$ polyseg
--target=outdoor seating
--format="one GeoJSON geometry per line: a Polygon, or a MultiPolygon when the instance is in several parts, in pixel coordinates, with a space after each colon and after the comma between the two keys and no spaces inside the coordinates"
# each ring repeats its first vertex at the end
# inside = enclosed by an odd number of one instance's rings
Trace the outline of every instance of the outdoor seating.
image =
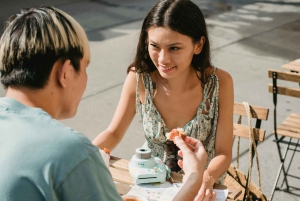
{"type": "MultiPolygon", "coordinates": [[[[258,198],[259,196],[262,200],[266,200],[263,194],[260,189],[260,181],[258,185],[259,189],[251,180],[251,176],[249,179],[249,174],[251,175],[252,163],[255,153],[254,147],[252,146],[251,152],[248,153],[251,154],[251,160],[248,168],[248,172],[244,173],[238,169],[239,163],[239,145],[237,149],[238,150],[237,157],[237,164],[235,167],[232,163],[229,169],[228,169],[224,184],[230,189],[232,188],[240,190],[240,193],[230,199],[235,200],[245,200],[247,196],[245,192],[247,192],[248,187],[250,191],[250,197],[254,198],[254,196],[258,198]]],[[[262,120],[267,120],[268,118],[269,109],[257,106],[249,105],[252,122],[254,119],[256,123],[252,126],[252,130],[254,141],[255,146],[260,142],[264,141],[265,134],[266,130],[260,129],[262,120]]],[[[248,121],[247,125],[243,125],[241,119],[242,115],[247,118],[247,112],[245,107],[243,103],[234,102],[234,115],[239,117],[238,123],[234,123],[233,136],[236,137],[240,137],[248,139],[251,141],[249,134],[249,128],[250,126],[248,121]]]]}
{"type": "Polygon", "coordinates": [[[300,71],[300,59],[297,60],[281,67],[293,71],[291,72],[285,72],[285,71],[269,69],[268,74],[269,78],[272,78],[273,83],[269,85],[269,92],[273,93],[274,113],[274,129],[273,134],[274,134],[280,160],[280,164],[279,168],[271,195],[270,199],[271,201],[276,190],[283,190],[287,192],[292,193],[292,189],[300,190],[298,187],[291,186],[289,183],[288,176],[296,179],[300,179],[300,177],[296,175],[292,175],[290,172],[290,168],[294,158],[296,152],[300,152],[299,148],[300,146],[299,142],[300,138],[300,119],[299,108],[294,108],[292,112],[284,121],[277,125],[277,106],[278,94],[298,98],[300,98],[300,90],[298,84],[300,81],[300,74],[296,73],[300,71]],[[288,81],[289,85],[282,86],[277,83],[278,80],[288,81]],[[283,180],[280,186],[278,184],[279,179],[282,174],[283,180]],[[295,83],[295,87],[290,87],[292,83],[295,83]],[[291,158],[287,162],[288,153],[291,158]],[[286,145],[285,151],[282,153],[282,147],[283,149],[286,145]],[[285,183],[286,188],[282,188],[285,183]]]}
{"type": "MultiPolygon", "coordinates": [[[[110,162],[110,167],[109,169],[116,184],[119,194],[124,195],[130,191],[131,187],[134,183],[132,176],[129,174],[128,167],[129,160],[124,159],[112,156],[111,155],[110,162]]],[[[263,142],[265,135],[265,130],[260,129],[262,120],[267,120],[268,118],[269,109],[261,107],[251,105],[250,108],[251,118],[255,120],[255,124],[253,126],[253,130],[255,145],[259,142],[263,142]]],[[[242,186],[235,185],[229,181],[227,177],[227,184],[225,179],[225,184],[228,188],[229,192],[227,200],[233,201],[238,199],[239,200],[243,199],[246,183],[246,179],[244,178],[242,186]]],[[[241,137],[249,139],[249,126],[237,123],[234,123],[233,126],[234,127],[233,132],[233,136],[241,137]]],[[[243,104],[235,102],[234,105],[234,114],[239,116],[243,116],[247,117],[247,113],[245,108],[243,104]]],[[[171,175],[175,182],[182,182],[182,175],[172,172],[171,175]]],[[[254,185],[251,181],[250,189],[253,190],[254,185]]],[[[255,152],[253,150],[252,159],[255,152]]]]}

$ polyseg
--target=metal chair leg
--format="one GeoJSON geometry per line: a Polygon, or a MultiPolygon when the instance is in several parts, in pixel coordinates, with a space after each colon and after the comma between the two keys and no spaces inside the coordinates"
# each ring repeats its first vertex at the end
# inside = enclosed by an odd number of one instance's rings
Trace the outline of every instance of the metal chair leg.
{"type": "MultiPolygon", "coordinates": [[[[285,151],[284,155],[283,157],[280,149],[279,140],[276,141],[276,142],[280,158],[280,167],[278,171],[274,185],[269,200],[272,201],[274,194],[276,190],[280,190],[277,186],[281,173],[282,170],[284,178],[283,182],[285,182],[287,187],[287,190],[289,190],[289,187],[287,179],[287,175],[286,175],[287,173],[284,166],[284,162],[290,145],[289,143],[285,151]]],[[[289,142],[291,142],[292,138],[291,140],[291,137],[289,142]]]]}

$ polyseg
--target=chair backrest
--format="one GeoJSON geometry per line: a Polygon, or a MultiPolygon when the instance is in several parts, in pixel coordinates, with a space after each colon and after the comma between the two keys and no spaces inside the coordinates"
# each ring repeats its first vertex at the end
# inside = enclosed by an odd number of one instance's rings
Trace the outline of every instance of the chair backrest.
{"type": "MultiPolygon", "coordinates": [[[[261,186],[260,181],[260,175],[258,157],[256,150],[257,143],[265,141],[264,140],[266,130],[260,129],[262,120],[267,120],[268,118],[269,110],[270,109],[256,106],[250,105],[250,111],[252,119],[256,120],[255,124],[253,125],[251,120],[251,123],[253,130],[255,141],[249,140],[249,146],[251,141],[252,147],[251,152],[249,147],[249,157],[252,152],[252,156],[248,167],[247,176],[242,171],[238,170],[239,158],[240,155],[239,150],[240,144],[240,140],[238,140],[237,145],[237,155],[236,159],[237,165],[235,168],[232,164],[227,171],[227,175],[225,179],[225,185],[235,188],[239,189],[244,188],[244,193],[237,196],[237,200],[246,200],[248,186],[249,180],[250,182],[249,190],[251,195],[255,194],[261,198],[261,200],[266,200],[263,194],[260,189],[261,186]],[[259,188],[251,181],[252,163],[253,159],[256,154],[258,173],[259,188]]],[[[233,124],[233,136],[243,137],[249,139],[249,125],[243,125],[242,121],[233,124]]],[[[247,121],[247,112],[245,107],[243,103],[234,102],[234,115],[239,117],[242,116],[246,117],[247,121]]]]}
{"type": "MultiPolygon", "coordinates": [[[[298,88],[287,87],[283,86],[277,85],[277,79],[282,80],[298,83],[300,82],[300,74],[297,73],[280,71],[280,70],[269,69],[268,72],[268,76],[273,79],[273,84],[270,84],[268,85],[269,91],[270,92],[274,94],[278,94],[290,96],[298,98],[300,98],[300,89],[298,88]]],[[[276,100],[276,102],[275,105],[277,102],[276,100]]]]}
{"type": "MultiPolygon", "coordinates": [[[[260,129],[262,119],[263,120],[267,120],[268,118],[269,110],[270,109],[261,107],[255,106],[250,105],[250,110],[252,118],[256,119],[255,126],[253,124],[253,133],[256,141],[260,141],[260,142],[264,141],[265,134],[266,130],[260,129]]],[[[245,125],[234,123],[233,127],[234,127],[233,131],[233,135],[238,136],[245,138],[249,138],[249,127],[245,125]]],[[[247,117],[246,109],[242,103],[235,102],[234,105],[234,114],[237,115],[241,115],[247,117]]]]}
{"type": "MultiPolygon", "coordinates": [[[[293,82],[300,84],[300,75],[299,73],[291,72],[279,71],[281,70],[268,69],[268,74],[269,78],[272,78],[273,84],[268,84],[269,92],[273,93],[274,115],[274,129],[275,139],[277,140],[279,139],[277,135],[278,131],[278,129],[280,129],[281,135],[298,138],[298,131],[294,132],[293,130],[287,129],[285,125],[281,125],[277,129],[277,114],[276,110],[277,104],[277,94],[279,94],[293,97],[300,98],[300,91],[299,87],[297,88],[281,86],[277,84],[277,79],[286,81],[293,82]]],[[[295,114],[295,121],[293,116],[288,117],[288,118],[292,118],[292,121],[299,122],[300,116],[299,118],[299,114],[295,114]]],[[[288,124],[290,120],[291,119],[287,119],[284,123],[284,124],[288,124]]]]}

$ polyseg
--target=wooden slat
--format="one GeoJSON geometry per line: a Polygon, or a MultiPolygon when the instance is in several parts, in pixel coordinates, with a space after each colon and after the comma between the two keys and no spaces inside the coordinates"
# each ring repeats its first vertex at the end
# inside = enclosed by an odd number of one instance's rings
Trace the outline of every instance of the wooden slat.
{"type": "MultiPolygon", "coordinates": [[[[261,119],[262,120],[267,120],[268,118],[269,110],[270,109],[261,107],[250,105],[251,107],[251,114],[253,118],[261,119]]],[[[247,116],[247,114],[244,105],[241,103],[235,102],[234,105],[234,114],[240,115],[247,116]]]]}
{"type": "MultiPolygon", "coordinates": [[[[242,137],[250,139],[249,138],[249,127],[247,126],[234,123],[233,128],[233,133],[235,136],[239,136],[242,137]]],[[[261,142],[265,141],[264,140],[265,134],[265,130],[254,128],[253,129],[254,136],[256,141],[257,140],[261,142]]]]}
{"type": "Polygon", "coordinates": [[[291,116],[287,117],[282,123],[284,125],[290,126],[298,128],[300,128],[300,118],[296,118],[291,116]]]}
{"type": "MultiPolygon", "coordinates": [[[[277,85],[277,94],[285,95],[293,97],[300,98],[300,89],[292,88],[285,87],[277,85]]],[[[273,93],[273,84],[269,84],[268,86],[270,94],[271,93],[273,93]]],[[[300,80],[299,81],[300,83],[300,80]]]]}
{"type": "Polygon", "coordinates": [[[115,181],[131,185],[134,185],[135,184],[133,179],[129,172],[127,171],[122,170],[111,167],[109,169],[112,175],[114,181],[115,181]]]}
{"type": "Polygon", "coordinates": [[[289,116],[297,118],[300,120],[300,114],[294,113],[293,113],[289,116]]]}
{"type": "Polygon", "coordinates": [[[124,195],[128,193],[131,189],[131,186],[127,184],[119,183],[117,183],[115,182],[116,187],[118,192],[120,195],[124,195]]]}
{"type": "Polygon", "coordinates": [[[284,120],[286,121],[282,122],[282,125],[291,126],[292,127],[299,128],[300,130],[300,124],[298,121],[297,123],[295,122],[284,120]]]}
{"type": "Polygon", "coordinates": [[[300,118],[298,117],[292,116],[292,114],[286,118],[286,121],[293,122],[297,124],[300,124],[300,118]]]}
{"type": "Polygon", "coordinates": [[[295,60],[289,63],[289,64],[294,65],[300,66],[300,59],[296,59],[298,60],[295,60]]]}
{"type": "Polygon", "coordinates": [[[241,189],[229,188],[228,189],[228,194],[227,198],[230,198],[225,201],[233,201],[237,199],[238,197],[242,192],[242,191],[241,189]]]}
{"type": "Polygon", "coordinates": [[[300,115],[296,113],[293,113],[285,119],[282,123],[282,124],[277,127],[277,133],[280,135],[300,139],[300,115]]]}
{"type": "Polygon", "coordinates": [[[118,169],[128,171],[128,167],[129,161],[125,159],[120,158],[112,156],[110,158],[110,166],[118,169]]]}
{"type": "Polygon", "coordinates": [[[281,70],[268,69],[268,74],[269,78],[270,78],[274,77],[272,76],[272,72],[277,72],[277,79],[289,81],[294,82],[300,83],[300,74],[296,73],[289,72],[279,71],[281,70]]]}
{"type": "Polygon", "coordinates": [[[287,125],[282,124],[278,126],[277,129],[285,130],[291,132],[298,133],[299,136],[300,134],[300,128],[295,127],[287,125]]]}
{"type": "Polygon", "coordinates": [[[298,133],[288,131],[280,129],[277,129],[277,134],[288,137],[297,138],[295,139],[300,139],[300,134],[298,133]]]}
{"type": "Polygon", "coordinates": [[[283,69],[287,69],[287,70],[299,72],[300,70],[300,64],[299,66],[288,64],[286,64],[282,66],[283,69]]]}

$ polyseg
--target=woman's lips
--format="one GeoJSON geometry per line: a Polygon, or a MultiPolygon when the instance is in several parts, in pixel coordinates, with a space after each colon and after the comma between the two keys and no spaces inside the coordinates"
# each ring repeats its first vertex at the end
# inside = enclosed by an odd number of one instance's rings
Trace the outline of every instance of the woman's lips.
{"type": "Polygon", "coordinates": [[[164,72],[166,73],[172,71],[175,67],[175,66],[167,68],[165,67],[161,67],[160,65],[160,69],[164,72]]]}

